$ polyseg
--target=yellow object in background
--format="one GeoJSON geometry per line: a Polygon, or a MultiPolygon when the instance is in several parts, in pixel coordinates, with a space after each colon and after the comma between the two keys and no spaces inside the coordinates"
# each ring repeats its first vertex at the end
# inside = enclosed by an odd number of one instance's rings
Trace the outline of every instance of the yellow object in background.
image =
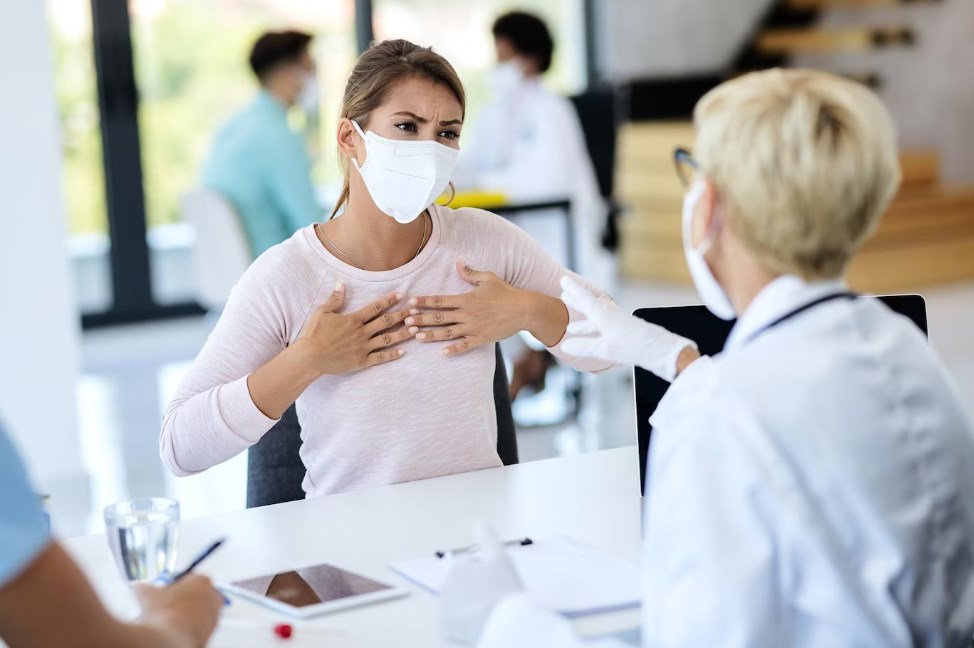
{"type": "Polygon", "coordinates": [[[451,202],[447,203],[451,192],[447,192],[436,201],[437,204],[444,205],[448,205],[452,208],[471,207],[485,209],[489,209],[504,206],[510,203],[508,195],[495,191],[471,190],[456,191],[451,202]]]}

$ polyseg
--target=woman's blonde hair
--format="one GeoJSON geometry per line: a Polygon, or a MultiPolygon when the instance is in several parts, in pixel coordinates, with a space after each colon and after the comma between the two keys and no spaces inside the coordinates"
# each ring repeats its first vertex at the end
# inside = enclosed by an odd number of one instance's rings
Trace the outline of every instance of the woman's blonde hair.
{"type": "Polygon", "coordinates": [[[888,111],[870,90],[855,82],[818,71],[776,69],[746,75],[718,86],[699,101],[694,116],[697,133],[694,153],[703,174],[712,181],[727,211],[732,231],[768,270],[815,279],[839,277],[864,240],[872,233],[898,186],[900,178],[895,129],[888,111]]]}
{"type": "MultiPolygon", "coordinates": [[[[390,90],[399,82],[406,79],[417,78],[444,85],[453,93],[460,104],[463,118],[465,114],[465,93],[461,80],[452,66],[445,58],[428,47],[424,48],[402,39],[376,42],[360,56],[350,75],[344,91],[340,117],[356,121],[364,131],[367,126],[371,112],[382,104],[390,90]]],[[[332,213],[333,218],[349,198],[349,175],[348,160],[339,151],[338,160],[344,179],[341,194],[332,213]]]]}

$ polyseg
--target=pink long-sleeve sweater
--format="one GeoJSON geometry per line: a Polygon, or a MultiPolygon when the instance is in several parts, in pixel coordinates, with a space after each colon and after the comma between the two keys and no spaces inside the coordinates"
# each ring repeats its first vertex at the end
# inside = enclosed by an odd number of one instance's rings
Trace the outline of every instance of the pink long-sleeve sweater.
{"type": "MultiPolygon", "coordinates": [[[[346,284],[346,299],[342,312],[351,312],[388,293],[401,292],[405,297],[468,292],[474,288],[459,277],[455,264],[458,258],[474,269],[491,271],[514,286],[556,296],[560,294],[559,279],[569,273],[551,259],[518,227],[487,211],[433,206],[431,237],[422,252],[411,262],[390,271],[370,272],[353,267],[327,252],[310,225],[259,257],[236,285],[219,321],[167,407],[160,438],[160,452],[165,463],[177,476],[197,473],[226,460],[258,441],[276,423],[255,406],[247,387],[247,377],[297,340],[311,311],[329,297],[338,278],[346,284]]],[[[323,375],[297,399],[297,411],[302,430],[301,457],[307,469],[303,485],[308,497],[500,466],[492,385],[496,359],[492,344],[452,358],[440,354],[446,343],[409,340],[401,344],[406,353],[401,359],[346,375],[323,375]]],[[[572,359],[554,347],[551,351],[580,370],[597,371],[608,367],[605,363],[572,359]]],[[[582,316],[570,311],[572,320],[582,316]]]]}

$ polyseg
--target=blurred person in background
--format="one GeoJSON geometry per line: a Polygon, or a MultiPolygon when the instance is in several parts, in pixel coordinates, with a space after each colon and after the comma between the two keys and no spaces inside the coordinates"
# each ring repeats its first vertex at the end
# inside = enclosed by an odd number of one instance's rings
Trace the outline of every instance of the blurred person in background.
{"type": "Polygon", "coordinates": [[[217,192],[229,200],[240,218],[254,258],[270,247],[287,239],[297,230],[322,218],[322,210],[317,201],[311,179],[309,157],[302,137],[289,126],[287,112],[295,105],[312,115],[318,112],[319,96],[314,64],[309,49],[313,36],[297,31],[267,32],[256,40],[248,61],[261,86],[251,103],[232,117],[217,133],[202,173],[202,186],[217,192]]]}
{"type": "MultiPolygon", "coordinates": [[[[572,269],[605,290],[612,292],[614,263],[611,255],[600,246],[607,213],[576,110],[569,100],[547,89],[542,83],[542,77],[551,67],[555,44],[546,23],[536,15],[514,10],[497,18],[492,26],[497,62],[491,73],[491,101],[480,114],[467,142],[457,174],[458,187],[502,193],[513,203],[570,199],[578,268],[572,269]]],[[[539,243],[547,253],[564,265],[568,266],[566,230],[563,213],[553,210],[511,218],[539,243]]],[[[534,351],[522,345],[507,349],[517,355],[511,383],[511,394],[516,397],[523,386],[543,390],[546,371],[554,359],[538,345],[529,341],[534,351]]]]}
{"type": "Polygon", "coordinates": [[[143,613],[137,623],[124,623],[117,620],[105,609],[81,571],[61,545],[52,539],[39,499],[30,486],[23,464],[5,430],[0,426],[0,577],[0,642],[13,648],[46,647],[68,648],[97,646],[101,648],[198,648],[205,645],[214,629],[222,606],[222,599],[206,577],[192,574],[169,587],[159,588],[139,584],[135,590],[143,613]]]}

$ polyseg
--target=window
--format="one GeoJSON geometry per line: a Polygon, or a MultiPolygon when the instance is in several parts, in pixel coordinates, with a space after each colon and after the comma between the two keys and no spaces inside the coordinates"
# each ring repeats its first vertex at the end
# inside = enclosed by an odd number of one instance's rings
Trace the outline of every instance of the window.
{"type": "Polygon", "coordinates": [[[81,313],[105,312],[112,304],[110,268],[108,262],[109,240],[95,67],[92,46],[92,25],[90,3],[86,0],[48,0],[47,11],[55,63],[55,88],[61,132],[62,158],[62,176],[68,220],[68,250],[76,283],[76,293],[81,313]]]}
{"type": "Polygon", "coordinates": [[[428,45],[447,58],[456,69],[468,92],[468,121],[475,121],[477,112],[488,100],[487,73],[496,62],[491,27],[495,18],[514,8],[535,13],[546,22],[555,42],[554,61],[545,78],[551,88],[570,95],[581,90],[585,82],[584,48],[568,45],[584,42],[582,0],[524,0],[514,5],[508,0],[375,0],[373,21],[377,40],[403,38],[424,46],[428,45]]]}
{"type": "Polygon", "coordinates": [[[136,79],[140,96],[139,120],[146,207],[147,233],[155,301],[162,304],[184,302],[195,298],[192,255],[193,232],[180,215],[179,196],[195,187],[213,135],[225,120],[251,100],[258,86],[246,61],[251,46],[261,31],[294,27],[317,35],[313,46],[323,95],[322,114],[309,120],[295,114],[307,135],[315,179],[320,185],[336,175],[332,149],[322,146],[322,133],[332,133],[344,82],[355,57],[353,0],[321,2],[284,0],[256,2],[249,0],[138,0],[130,3],[131,23],[136,79]]]}

